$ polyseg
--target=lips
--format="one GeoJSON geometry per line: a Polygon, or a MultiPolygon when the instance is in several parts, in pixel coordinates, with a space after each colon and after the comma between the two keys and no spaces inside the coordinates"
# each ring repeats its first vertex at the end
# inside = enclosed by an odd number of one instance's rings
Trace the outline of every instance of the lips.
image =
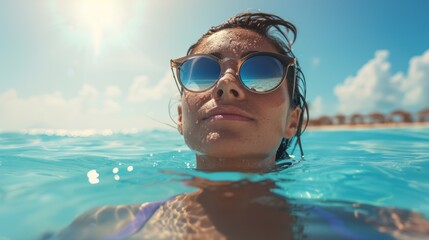
{"type": "Polygon", "coordinates": [[[211,109],[204,114],[202,120],[219,121],[219,120],[240,121],[253,121],[254,119],[249,113],[240,108],[232,106],[222,106],[220,107],[216,107],[211,109]]]}

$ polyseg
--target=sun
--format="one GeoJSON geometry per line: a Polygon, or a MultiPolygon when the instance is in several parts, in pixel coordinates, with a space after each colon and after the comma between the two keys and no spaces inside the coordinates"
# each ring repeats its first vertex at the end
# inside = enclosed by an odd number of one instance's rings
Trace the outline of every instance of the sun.
{"type": "Polygon", "coordinates": [[[90,39],[95,54],[98,55],[102,44],[105,39],[115,35],[119,34],[126,29],[126,25],[130,23],[135,11],[136,5],[137,4],[135,0],[58,0],[54,2],[54,4],[56,14],[63,22],[69,31],[72,31],[87,34],[90,39]]]}

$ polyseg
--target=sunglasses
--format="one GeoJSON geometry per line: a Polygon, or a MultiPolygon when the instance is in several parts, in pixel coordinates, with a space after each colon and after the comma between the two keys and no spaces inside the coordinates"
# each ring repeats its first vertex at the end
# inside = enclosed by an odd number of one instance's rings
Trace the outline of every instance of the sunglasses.
{"type": "MultiPolygon", "coordinates": [[[[238,78],[243,86],[248,90],[252,92],[261,94],[271,92],[277,89],[286,78],[293,80],[293,88],[292,95],[294,94],[296,70],[295,71],[296,59],[285,55],[269,52],[253,52],[238,60],[238,78]]],[[[207,54],[196,54],[190,55],[170,61],[172,72],[180,92],[182,93],[184,89],[191,92],[203,92],[213,87],[225,73],[222,69],[222,64],[226,61],[234,58],[219,58],[213,55],[207,54]]]]}

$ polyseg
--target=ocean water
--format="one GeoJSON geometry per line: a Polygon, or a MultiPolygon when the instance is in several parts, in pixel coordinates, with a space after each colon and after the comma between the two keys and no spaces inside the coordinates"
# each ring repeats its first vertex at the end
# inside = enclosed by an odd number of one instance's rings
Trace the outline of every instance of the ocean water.
{"type": "MultiPolygon", "coordinates": [[[[252,181],[269,180],[275,182],[277,186],[273,191],[298,206],[321,206],[313,209],[321,215],[335,215],[337,223],[351,206],[365,206],[362,211],[385,212],[393,208],[407,211],[401,218],[405,218],[413,212],[425,219],[429,219],[429,128],[411,128],[323,131],[307,130],[303,137],[305,160],[294,159],[292,167],[266,174],[221,173],[204,173],[195,170],[194,154],[188,149],[180,135],[174,131],[157,131],[105,132],[87,131],[76,132],[64,131],[46,131],[6,132],[0,133],[0,239],[36,239],[46,232],[56,232],[65,227],[79,215],[96,206],[139,203],[166,199],[175,195],[197,190],[182,182],[195,176],[216,181],[226,180],[235,181],[246,179],[252,181]]],[[[324,236],[334,224],[330,220],[315,218],[301,223],[301,236],[324,236]]],[[[355,239],[336,226],[337,232],[345,239],[355,239]]],[[[371,239],[373,235],[359,232],[363,239],[371,239]]],[[[422,224],[419,231],[428,232],[427,225],[422,224]]],[[[411,229],[411,236],[424,238],[422,234],[414,234],[411,229]]],[[[404,236],[393,231],[389,236],[404,236]]],[[[297,210],[296,215],[309,216],[297,210]]]]}

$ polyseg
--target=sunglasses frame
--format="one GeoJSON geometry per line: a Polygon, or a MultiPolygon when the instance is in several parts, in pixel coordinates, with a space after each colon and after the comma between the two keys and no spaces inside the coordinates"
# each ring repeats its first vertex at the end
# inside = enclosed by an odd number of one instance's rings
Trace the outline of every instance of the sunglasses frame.
{"type": "MultiPolygon", "coordinates": [[[[236,75],[238,79],[243,87],[251,92],[259,94],[264,94],[272,92],[276,90],[282,83],[286,77],[290,66],[294,66],[295,72],[294,76],[293,85],[292,98],[295,92],[296,76],[296,67],[297,63],[296,58],[291,57],[287,55],[277,53],[269,52],[252,52],[237,60],[238,70],[236,75]],[[280,82],[276,86],[271,89],[267,91],[256,91],[249,88],[244,84],[241,78],[240,74],[241,68],[244,62],[251,58],[257,56],[269,56],[274,58],[278,60],[283,64],[284,70],[282,78],[280,82]]],[[[179,58],[170,60],[170,64],[172,73],[180,93],[182,94],[184,89],[190,92],[198,93],[206,91],[212,88],[222,77],[226,73],[222,73],[222,62],[224,62],[236,58],[219,58],[216,56],[209,54],[192,54],[194,55],[189,55],[179,58]],[[221,73],[217,80],[215,80],[211,86],[205,89],[201,90],[191,90],[185,87],[182,82],[180,78],[180,67],[188,60],[202,56],[207,57],[212,59],[216,61],[219,65],[221,69],[221,73]]]]}

